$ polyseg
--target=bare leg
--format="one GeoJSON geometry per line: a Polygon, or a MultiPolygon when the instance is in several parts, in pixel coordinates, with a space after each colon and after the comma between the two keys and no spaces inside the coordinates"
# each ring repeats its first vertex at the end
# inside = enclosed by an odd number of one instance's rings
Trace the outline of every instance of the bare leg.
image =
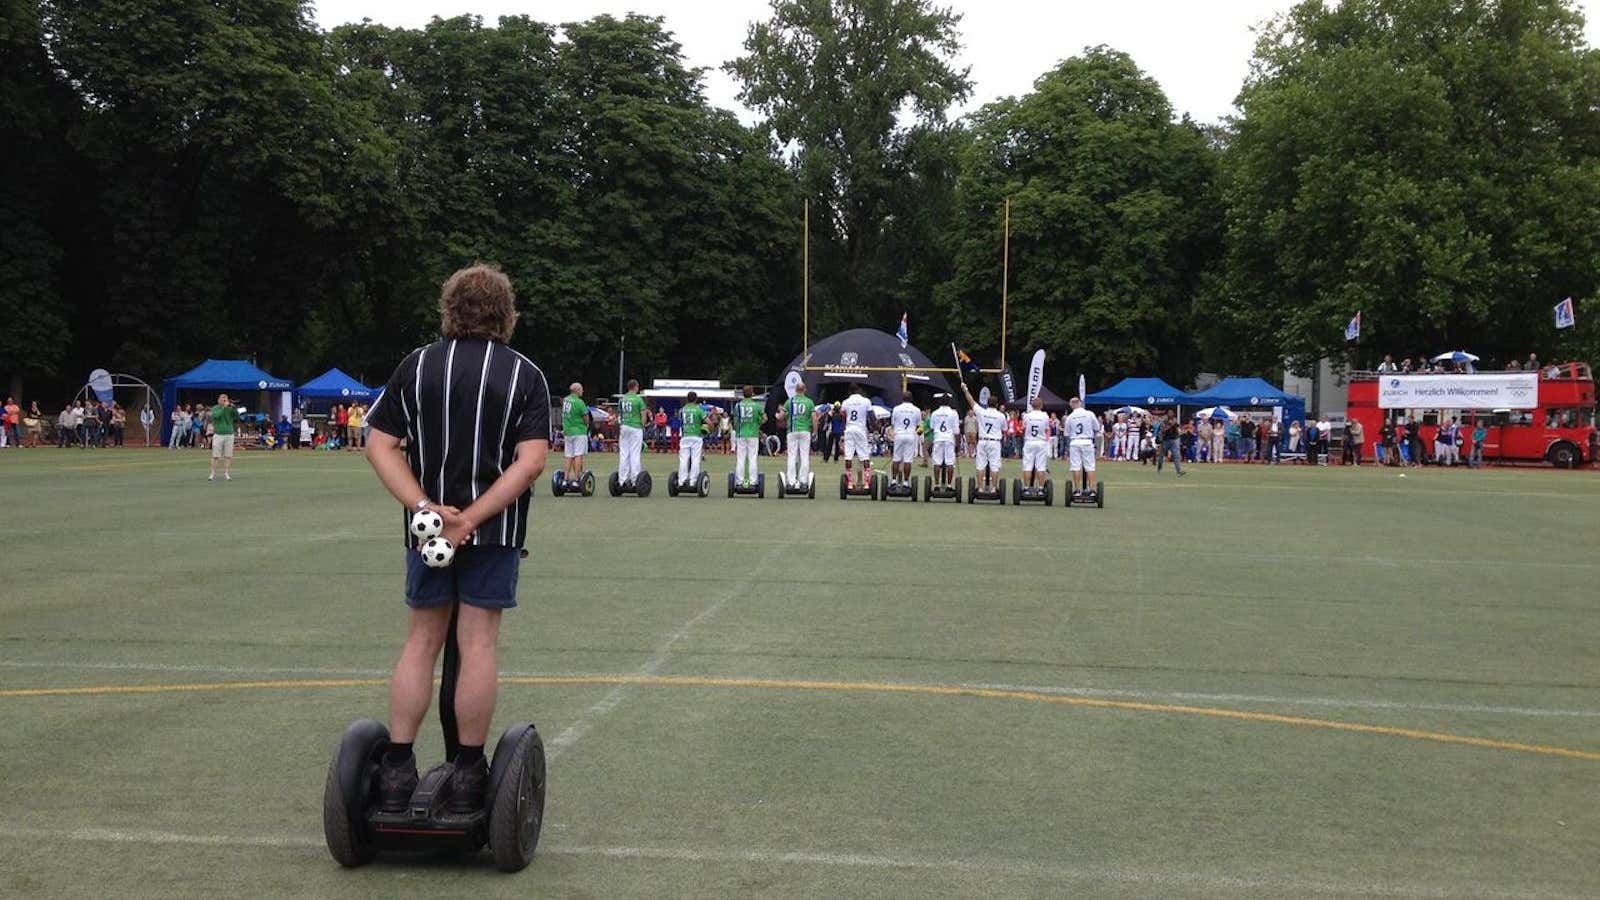
{"type": "Polygon", "coordinates": [[[461,652],[461,667],[456,696],[456,711],[461,744],[469,746],[485,745],[497,699],[497,666],[496,651],[501,611],[461,605],[457,637],[461,652]]]}
{"type": "MultiPolygon", "coordinates": [[[[390,726],[391,740],[401,743],[413,743],[421,722],[427,711],[432,697],[434,664],[444,643],[449,624],[450,606],[411,611],[407,638],[400,658],[395,666],[390,685],[390,726]]],[[[458,717],[461,711],[458,699],[458,717]]]]}

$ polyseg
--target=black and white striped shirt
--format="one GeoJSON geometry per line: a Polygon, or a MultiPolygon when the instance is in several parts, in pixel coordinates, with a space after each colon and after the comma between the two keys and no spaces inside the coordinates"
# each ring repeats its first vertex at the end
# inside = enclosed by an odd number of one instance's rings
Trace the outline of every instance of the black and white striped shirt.
{"type": "MultiPolygon", "coordinates": [[[[550,396],[544,374],[533,362],[504,344],[479,339],[443,340],[414,351],[402,361],[367,414],[369,426],[404,440],[411,469],[430,500],[465,509],[496,481],[513,460],[518,442],[550,439],[550,396]]],[[[476,545],[523,547],[531,489],[498,516],[483,523],[472,540],[476,545]]]]}

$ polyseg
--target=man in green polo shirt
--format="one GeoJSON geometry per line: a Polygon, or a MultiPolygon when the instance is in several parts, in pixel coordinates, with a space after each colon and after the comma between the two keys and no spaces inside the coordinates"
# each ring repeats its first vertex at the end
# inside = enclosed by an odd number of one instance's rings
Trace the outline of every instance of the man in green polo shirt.
{"type": "Polygon", "coordinates": [[[575,381],[570,385],[569,394],[562,402],[562,419],[565,466],[563,476],[564,482],[577,483],[582,479],[584,470],[583,459],[586,454],[589,422],[589,410],[583,399],[583,386],[575,381]]]}
{"type": "Polygon", "coordinates": [[[701,404],[695,391],[689,391],[680,412],[681,428],[679,442],[678,484],[680,492],[686,490],[692,492],[698,489],[703,448],[703,427],[708,421],[707,409],[701,404]]]}
{"type": "Polygon", "coordinates": [[[806,386],[802,380],[795,383],[795,392],[778,412],[779,419],[788,423],[786,487],[807,485],[811,476],[810,469],[811,438],[817,423],[817,415],[814,402],[806,393],[806,386]]]}
{"type": "Polygon", "coordinates": [[[643,418],[646,413],[644,399],[638,394],[639,384],[637,380],[630,380],[627,384],[627,392],[620,398],[618,406],[619,422],[619,449],[618,481],[625,486],[631,485],[642,471],[641,457],[643,442],[643,418]]]}
{"type": "Polygon", "coordinates": [[[215,480],[218,459],[223,460],[223,472],[225,480],[231,481],[231,462],[234,455],[234,443],[236,427],[239,420],[238,411],[230,402],[226,393],[219,395],[217,404],[209,410],[213,433],[211,449],[210,472],[207,480],[215,480]]]}
{"type": "Polygon", "coordinates": [[[734,408],[736,463],[735,476],[741,486],[748,487],[754,485],[757,479],[757,460],[761,426],[766,418],[763,404],[754,398],[753,386],[747,385],[742,388],[743,397],[734,408]]]}

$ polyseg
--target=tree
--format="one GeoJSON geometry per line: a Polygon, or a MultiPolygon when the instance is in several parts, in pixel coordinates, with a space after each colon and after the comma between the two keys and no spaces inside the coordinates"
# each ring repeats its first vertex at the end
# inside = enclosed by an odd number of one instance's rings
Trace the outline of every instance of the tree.
{"type": "Polygon", "coordinates": [[[812,199],[813,317],[822,330],[867,323],[882,328],[913,300],[904,296],[902,280],[907,270],[903,256],[897,259],[888,245],[899,222],[890,216],[920,163],[913,154],[949,145],[921,141],[901,120],[909,117],[915,126],[935,131],[951,105],[969,96],[968,69],[956,69],[950,60],[961,50],[957,28],[961,16],[923,0],[773,0],[771,18],[750,26],[743,56],[725,66],[742,83],[741,100],[766,114],[781,146],[792,146],[801,188],[812,199]]]}
{"type": "Polygon", "coordinates": [[[1251,75],[1239,98],[1242,114],[1226,155],[1227,274],[1204,298],[1208,350],[1237,368],[1270,367],[1286,359],[1296,364],[1346,352],[1342,327],[1359,310],[1366,354],[1407,353],[1464,346],[1503,360],[1550,343],[1550,307],[1564,296],[1593,297],[1600,274],[1600,233],[1593,216],[1600,203],[1600,53],[1583,45],[1581,15],[1565,0],[1348,0],[1337,7],[1305,1],[1274,21],[1258,42],[1251,75]]]}
{"type": "Polygon", "coordinates": [[[1125,54],[1102,47],[1089,49],[1038,79],[1033,93],[988,104],[971,118],[972,140],[959,178],[954,277],[935,294],[952,333],[966,347],[996,354],[1002,280],[1003,206],[1011,198],[1009,350],[1046,349],[1053,370],[1107,376],[1155,372],[1180,382],[1192,376],[1196,363],[1191,334],[1191,304],[1205,273],[1220,253],[1214,158],[1200,129],[1186,120],[1176,122],[1163,91],[1125,54]]]}

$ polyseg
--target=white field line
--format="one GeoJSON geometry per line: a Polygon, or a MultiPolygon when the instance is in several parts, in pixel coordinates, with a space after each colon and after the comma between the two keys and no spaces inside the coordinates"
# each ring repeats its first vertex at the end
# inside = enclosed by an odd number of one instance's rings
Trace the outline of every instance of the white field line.
{"type": "MultiPolygon", "coordinates": [[[[1205,890],[1230,895],[1245,891],[1264,891],[1289,895],[1399,896],[1421,898],[1445,898],[1470,894],[1477,897],[1520,898],[1576,896],[1532,891],[1495,890],[1478,882],[1438,885],[1382,881],[1330,881],[1279,876],[1254,876],[1073,865],[1017,859],[978,859],[938,858],[827,851],[565,845],[545,841],[537,851],[539,855],[589,857],[642,862],[674,862],[772,866],[795,866],[948,872],[977,875],[1023,877],[1064,881],[1084,881],[1205,890]]],[[[19,840],[171,846],[238,847],[255,849],[322,850],[324,841],[305,835],[249,835],[191,834],[156,830],[99,828],[39,829],[0,825],[0,838],[19,840]]]]}
{"type": "MultiPolygon", "coordinates": [[[[1530,707],[1513,705],[1403,701],[1374,698],[1361,698],[1163,691],[979,682],[959,682],[934,686],[1029,692],[1068,696],[1159,701],[1226,702],[1349,709],[1411,711],[1538,717],[1600,718],[1600,709],[1530,707]]],[[[180,673],[255,676],[271,675],[388,677],[389,669],[349,668],[213,666],[209,665],[118,662],[18,661],[0,660],[0,668],[172,672],[180,673]]],[[[674,632],[643,668],[626,674],[630,677],[656,675],[665,661],[662,651],[686,636],[691,629],[720,610],[727,597],[706,608],[674,632]]],[[[616,673],[572,672],[550,672],[502,670],[500,676],[510,678],[537,678],[610,677],[616,673]]],[[[604,698],[589,709],[591,713],[605,702],[604,698]]],[[[615,707],[614,703],[605,706],[605,713],[615,707]]],[[[636,686],[618,684],[617,689],[636,686]]]]}

